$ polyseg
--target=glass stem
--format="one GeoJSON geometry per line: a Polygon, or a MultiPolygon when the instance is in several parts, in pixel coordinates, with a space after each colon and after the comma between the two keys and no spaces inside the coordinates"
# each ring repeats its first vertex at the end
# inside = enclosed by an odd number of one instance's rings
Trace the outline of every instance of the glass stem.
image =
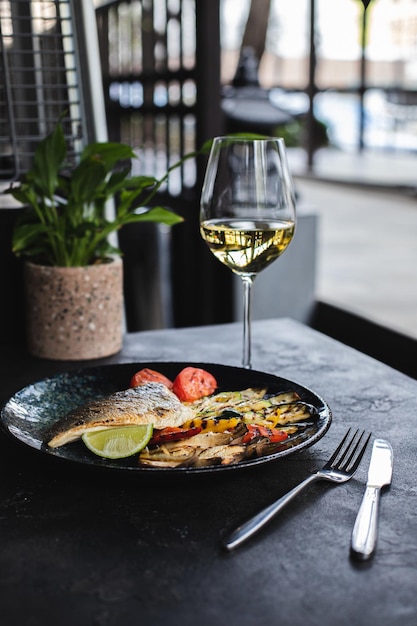
{"type": "Polygon", "coordinates": [[[254,280],[254,276],[242,276],[244,302],[243,300],[243,355],[242,364],[244,368],[251,369],[251,329],[252,289],[254,280]]]}

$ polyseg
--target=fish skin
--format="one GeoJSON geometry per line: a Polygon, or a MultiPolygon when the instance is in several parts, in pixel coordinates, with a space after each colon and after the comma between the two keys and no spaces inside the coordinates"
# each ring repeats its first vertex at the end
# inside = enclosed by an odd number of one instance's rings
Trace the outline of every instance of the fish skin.
{"type": "Polygon", "coordinates": [[[132,425],[142,425],[152,423],[154,428],[161,429],[168,426],[172,427],[181,426],[186,420],[194,418],[194,411],[180,402],[176,395],[161,383],[147,383],[139,386],[116,392],[108,396],[94,400],[76,408],[54,424],[47,436],[48,446],[54,448],[64,445],[79,438],[86,432],[98,431],[110,427],[116,427],[132,425]]]}

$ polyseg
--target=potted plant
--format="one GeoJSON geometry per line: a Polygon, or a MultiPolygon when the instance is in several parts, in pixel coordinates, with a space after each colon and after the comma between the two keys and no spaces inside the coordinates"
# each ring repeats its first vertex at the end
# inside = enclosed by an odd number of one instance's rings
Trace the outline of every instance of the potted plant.
{"type": "Polygon", "coordinates": [[[182,221],[181,217],[162,207],[148,208],[158,190],[168,177],[170,171],[192,155],[188,155],[169,170],[162,179],[131,175],[131,161],[137,156],[127,144],[107,142],[91,144],[85,147],[77,164],[71,168],[67,160],[67,145],[62,125],[60,121],[52,131],[37,147],[32,167],[17,184],[13,184],[7,191],[25,207],[15,226],[12,245],[15,254],[25,259],[25,286],[27,302],[27,336],[29,350],[37,356],[56,359],[74,359],[97,358],[116,353],[121,348],[123,311],[122,264],[120,252],[108,237],[127,224],[134,222],[150,221],[173,225],[182,221]],[[117,197],[117,210],[109,214],[109,200],[117,197]]]}

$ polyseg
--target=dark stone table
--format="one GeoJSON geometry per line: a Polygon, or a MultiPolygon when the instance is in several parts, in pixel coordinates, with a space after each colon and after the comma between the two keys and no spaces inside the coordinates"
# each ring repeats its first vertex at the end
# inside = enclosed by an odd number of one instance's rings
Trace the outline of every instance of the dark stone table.
{"type": "MultiPolygon", "coordinates": [[[[270,625],[315,626],[417,626],[417,540],[416,459],[417,381],[298,323],[285,319],[255,322],[253,333],[253,367],[288,378],[308,387],[326,399],[334,414],[330,430],[316,445],[297,454],[250,470],[166,479],[113,475],[59,462],[1,435],[0,440],[0,618],[2,626],[53,624],[61,626],[149,624],[156,626],[270,625]],[[321,482],[312,486],[256,537],[231,554],[221,548],[221,537],[323,464],[348,426],[362,427],[391,442],[394,452],[393,485],[382,492],[377,550],[372,560],[362,564],[349,559],[350,534],[365,486],[370,449],[354,479],[338,487],[321,482]]],[[[122,353],[94,364],[159,360],[200,361],[240,365],[241,325],[233,325],[147,332],[128,335],[122,353]]],[[[25,385],[53,373],[80,367],[80,363],[62,363],[38,360],[25,354],[22,349],[1,348],[1,401],[25,385]]]]}

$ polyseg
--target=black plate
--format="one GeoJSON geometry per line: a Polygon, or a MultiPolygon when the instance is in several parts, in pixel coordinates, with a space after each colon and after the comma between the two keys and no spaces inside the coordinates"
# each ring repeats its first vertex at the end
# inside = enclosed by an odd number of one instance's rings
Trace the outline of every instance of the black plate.
{"type": "Polygon", "coordinates": [[[48,455],[74,462],[99,467],[124,470],[136,473],[178,474],[185,473],[204,473],[238,469],[270,462],[299,451],[316,443],[329,429],[332,417],[329,405],[312,391],[289,380],[262,372],[235,367],[203,363],[155,362],[151,363],[135,363],[112,365],[84,369],[57,375],[32,384],[17,392],[4,406],[1,413],[0,425],[5,432],[21,442],[48,455]],[[179,371],[189,365],[204,368],[213,374],[222,390],[239,390],[249,387],[268,386],[268,393],[277,393],[292,390],[297,391],[302,400],[314,406],[318,413],[317,421],[311,429],[289,447],[284,445],[280,450],[269,455],[226,466],[217,465],[198,468],[166,468],[144,467],[138,465],[136,456],[121,460],[109,460],[96,456],[87,449],[81,441],[53,449],[44,444],[45,434],[54,423],[72,409],[94,398],[98,398],[128,387],[131,376],[138,370],[146,366],[159,371],[173,380],[179,371]]]}

